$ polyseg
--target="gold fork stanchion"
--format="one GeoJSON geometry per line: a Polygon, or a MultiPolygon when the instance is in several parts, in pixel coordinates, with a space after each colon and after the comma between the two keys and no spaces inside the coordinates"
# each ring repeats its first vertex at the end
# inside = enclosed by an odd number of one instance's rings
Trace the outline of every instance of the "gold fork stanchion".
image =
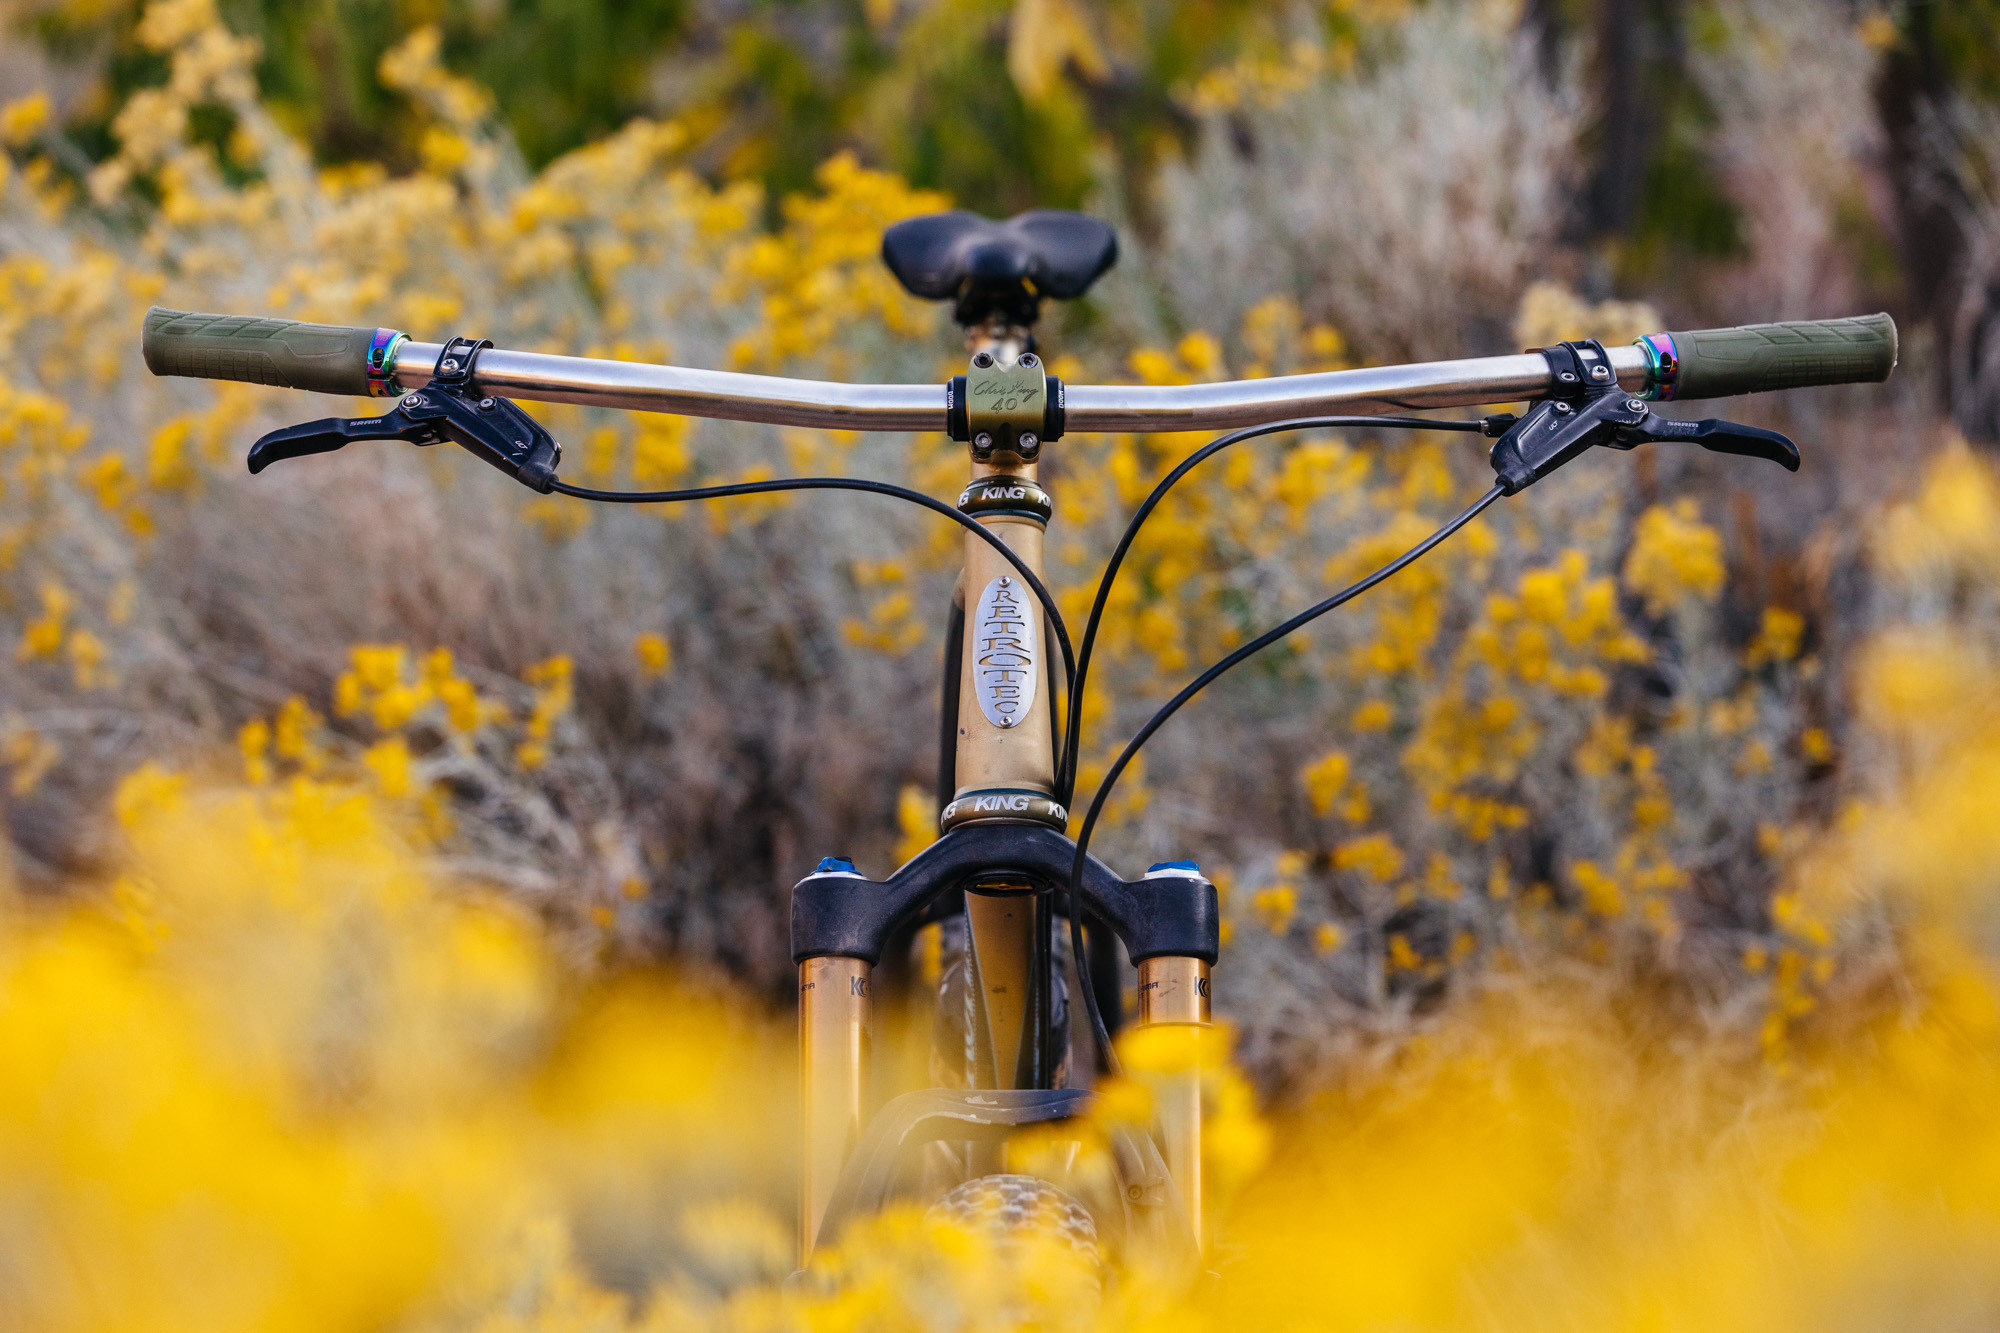
{"type": "MultiPolygon", "coordinates": [[[[1202,1177],[1202,1099],[1200,1066],[1191,1060],[1189,1068],[1168,1073],[1156,1088],[1156,1107],[1166,1165],[1180,1194],[1197,1247],[1205,1246],[1202,1177]]],[[[1202,1027],[1210,1023],[1210,965],[1195,957],[1161,956],[1143,959],[1137,966],[1140,1024],[1175,1024],[1202,1027]]]]}
{"type": "Polygon", "coordinates": [[[861,1133],[868,1112],[865,1075],[871,1055],[872,1025],[871,967],[865,960],[842,957],[819,957],[800,963],[801,1143],[802,1148],[799,1247],[799,1264],[804,1267],[818,1238],[819,1227],[843,1165],[861,1133]]]}

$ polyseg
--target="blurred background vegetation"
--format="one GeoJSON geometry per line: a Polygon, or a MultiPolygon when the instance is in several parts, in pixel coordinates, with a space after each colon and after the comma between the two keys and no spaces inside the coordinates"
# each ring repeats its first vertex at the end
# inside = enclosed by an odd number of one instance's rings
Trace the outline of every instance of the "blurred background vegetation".
{"type": "MultiPolygon", "coordinates": [[[[534,169],[640,115],[674,118],[695,136],[691,158],[711,179],[755,179],[773,201],[809,185],[817,164],[843,148],[972,209],[1000,216],[1035,206],[1083,207],[1100,172],[1115,170],[1144,218],[1147,182],[1163,157],[1187,152],[1196,135],[1203,79],[1246,61],[1279,61],[1301,40],[1363,62],[1391,36],[1379,21],[1403,8],[1396,0],[1346,0],[1306,7],[1238,0],[405,0],[221,0],[229,28],[260,41],[257,86],[272,114],[326,165],[367,160],[404,172],[418,164],[421,117],[406,95],[384,87],[376,74],[382,55],[419,25],[439,26],[445,66],[491,90],[511,138],[534,169]]],[[[1743,253],[1739,212],[1716,174],[1714,107],[1690,68],[1690,52],[1731,40],[1715,5],[1696,0],[1527,0],[1518,19],[1552,80],[1564,62],[1586,63],[1588,181],[1570,226],[1602,248],[1618,286],[1669,280],[1676,265],[1743,253]]],[[[1899,205],[1919,226],[1897,238],[1881,219],[1851,218],[1870,278],[1885,296],[1905,288],[1913,308],[1925,314],[1958,246],[1934,201],[1912,202],[1913,134],[1926,112],[1959,97],[2000,98],[2000,4],[1992,0],[1927,0],[1873,7],[1834,1],[1839,22],[1867,22],[1881,60],[1851,95],[1872,100],[1893,151],[1884,156],[1899,205]]],[[[11,23],[60,70],[62,124],[89,158],[111,152],[110,119],[130,91],[164,80],[167,59],[138,40],[136,0],[16,4],[11,23]]],[[[213,105],[207,129],[219,143],[230,127],[227,109],[213,105]]]]}
{"type": "MultiPolygon", "coordinates": [[[[1792,432],[1808,460],[1801,473],[1665,447],[1594,457],[1488,514],[1430,560],[1227,679],[1151,744],[1100,838],[1113,865],[1196,855],[1223,890],[1216,1007],[1278,1133],[1277,1170],[1255,1175],[1255,1133],[1215,1136],[1242,1195],[1230,1278],[1195,1309],[1210,1323],[1342,1327],[1990,1328],[2000,1301],[2000,987],[2000,467],[2000,5],[1993,0],[730,0],[11,1],[0,51],[0,995],[0,1326],[578,1329],[652,1327],[771,1328],[757,1304],[787,1272],[787,1046],[789,886],[827,852],[879,875],[935,836],[932,709],[958,536],[865,498],[602,511],[529,494],[453,451],[358,447],[249,478],[241,455],[261,430],[369,405],[146,374],[136,336],[148,304],[485,335],[509,347],[882,382],[935,382],[964,363],[940,312],[903,297],[876,259],[885,225],[939,207],[1087,206],[1120,228],[1120,266],[1043,327],[1052,365],[1071,382],[1193,382],[1887,307],[1904,333],[1892,381],[1692,406],[1792,432]],[[731,998],[698,1018],[653,976],[662,964],[731,998]]],[[[1197,666],[1403,548],[1491,481],[1466,436],[1274,436],[1194,474],[1154,518],[1116,590],[1084,715],[1083,783],[1197,666]]],[[[820,433],[541,405],[578,481],[625,487],[839,471],[956,494],[966,458],[939,438],[820,433]]],[[[1197,439],[1073,435],[1049,452],[1051,581],[1074,624],[1126,513],[1197,439]]],[[[946,1293],[924,1246],[863,1237],[835,1327],[990,1327],[1021,1283],[976,1264],[946,1293]]]]}
{"type": "MultiPolygon", "coordinates": [[[[1770,397],[1740,411],[1811,436],[1812,471],[1788,488],[1670,453],[1640,457],[1622,495],[1581,486],[1566,504],[1592,569],[1625,569],[1623,614],[1652,639],[1648,667],[1605,660],[1609,716],[1641,738],[1679,726],[1663,706],[1765,690],[1777,711],[1763,749],[1800,756],[1796,773],[1713,826],[1685,814],[1681,860],[1726,886],[1732,925],[1767,929],[1773,858],[1751,819],[1821,821],[1865,774],[1828,762],[1851,715],[1846,666],[1886,612],[1866,601],[1868,554],[1853,537],[1948,421],[1975,443],[2000,433],[2000,1],[1746,0],[670,0],[14,0],[0,52],[0,133],[17,176],[5,262],[14,337],[81,341],[141,298],[400,325],[431,337],[464,325],[524,345],[862,378],[923,379],[945,372],[935,317],[892,292],[873,257],[882,224],[949,201],[998,215],[1041,204],[1094,208],[1121,227],[1126,258],[1094,294],[1048,320],[1071,377],[1179,379],[1502,350],[1560,336],[1891,309],[1904,327],[1904,368],[1886,390],[1770,397]],[[1692,563],[1711,615],[1675,624],[1629,571],[1646,534],[1692,563]],[[1769,671],[1773,615],[1790,650],[1813,669],[1779,681],[1769,671]],[[1703,653],[1738,664],[1698,680],[1703,653]]],[[[324,713],[355,641],[447,648],[537,699],[524,753],[558,753],[556,715],[588,758],[565,796],[539,761],[511,778],[562,822],[618,806],[620,833],[533,834],[447,785],[456,847],[502,880],[538,845],[537,883],[638,881],[672,902],[618,907],[682,951],[770,983],[782,973],[778,904],[800,857],[831,837],[912,846],[931,816],[894,792],[928,785],[923,729],[842,701],[928,691],[945,548],[900,526],[857,534],[812,510],[836,583],[807,597],[833,641],[803,666],[792,633],[715,591],[806,597],[794,565],[764,566],[763,509],[717,509],[708,538],[668,523],[674,575],[542,606],[538,562],[558,558],[582,587],[611,581],[633,520],[504,501],[500,559],[476,568],[440,544],[359,600],[218,547],[174,572],[157,551],[202,532],[254,530],[260,505],[226,463],[254,424],[297,410],[271,394],[143,380],[103,343],[101,393],[73,406],[105,452],[75,466],[21,456],[5,607],[24,637],[9,676],[16,861],[30,877],[103,863],[93,819],[130,750],[55,743],[72,691],[132,690],[169,656],[176,686],[130,704],[135,724],[180,737],[159,754],[265,721],[287,694],[324,713]],[[465,610],[505,586],[541,618],[508,638],[465,610]],[[85,498],[61,525],[31,514],[55,477],[85,498]],[[130,632],[124,587],[160,594],[152,636],[130,632]],[[671,657],[673,722],[647,712],[671,657]],[[853,771],[830,800],[804,775],[853,771]],[[798,718],[750,703],[787,697],[798,718]]],[[[1564,805],[1590,796],[1560,727],[1530,745],[1554,765],[1534,816],[1505,851],[1457,849],[1423,806],[1426,732],[1451,706],[1454,639],[1480,617],[1478,587],[1450,590],[1420,648],[1378,652],[1392,686],[1333,665],[1225,689],[1227,719],[1152,752],[1168,783],[1207,811],[1254,811],[1225,837],[1178,807],[1126,809],[1138,847],[1210,839],[1224,858],[1305,854],[1329,887],[1344,881],[1327,799],[1299,805],[1301,765],[1324,764],[1358,705],[1399,721],[1359,731],[1382,819],[1401,820],[1396,865],[1460,856],[1460,877],[1563,881],[1619,844],[1584,850],[1564,805]],[[1201,777],[1207,751],[1259,755],[1226,779],[1201,777]]],[[[1365,441],[1362,456],[1314,443],[1225,485],[1285,506],[1293,525],[1276,547],[1219,498],[1185,515],[1194,565],[1163,564],[1133,594],[1096,745],[1172,676],[1278,606],[1309,570],[1375,541],[1353,485],[1408,520],[1440,496],[1429,453],[1365,441]]],[[[550,419],[591,441],[580,466],[641,480],[807,467],[836,446],[772,432],[554,409],[550,419]]],[[[1077,597],[1110,523],[1179,441],[1076,440],[1050,465],[1067,497],[1059,580],[1077,597]]],[[[866,442],[840,465],[950,489],[951,457],[896,440],[866,442]]],[[[301,547],[300,569],[363,561],[383,536],[357,512],[301,547]]],[[[1523,526],[1476,575],[1496,588],[1559,555],[1558,532],[1523,526]]],[[[1666,772],[1717,802],[1704,758],[1666,772]]],[[[1512,773],[1487,783],[1508,810],[1536,785],[1512,773]]],[[[65,400],[53,361],[40,392],[65,400]]]]}

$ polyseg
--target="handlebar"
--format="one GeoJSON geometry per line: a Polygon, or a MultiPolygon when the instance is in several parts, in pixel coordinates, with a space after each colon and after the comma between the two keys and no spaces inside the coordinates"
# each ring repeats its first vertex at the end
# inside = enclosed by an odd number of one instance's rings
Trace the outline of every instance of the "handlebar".
{"type": "MultiPolygon", "coordinates": [[[[1534,399],[1555,391],[1553,363],[1537,351],[1521,354],[1191,385],[1063,386],[1065,429],[1072,432],[1232,430],[1289,418],[1343,413],[1374,414],[1534,399]]],[[[823,429],[859,431],[945,431],[947,387],[939,384],[856,385],[488,348],[477,355],[476,384],[496,396],[823,429]]],[[[444,345],[414,341],[396,331],[176,311],[156,307],[146,316],[142,348],[154,374],[234,380],[341,395],[390,395],[429,384],[444,345]]],[[[1646,397],[1688,399],[1886,379],[1897,360],[1897,333],[1887,313],[1867,317],[1649,335],[1631,346],[1607,350],[1619,387],[1646,397]]]]}

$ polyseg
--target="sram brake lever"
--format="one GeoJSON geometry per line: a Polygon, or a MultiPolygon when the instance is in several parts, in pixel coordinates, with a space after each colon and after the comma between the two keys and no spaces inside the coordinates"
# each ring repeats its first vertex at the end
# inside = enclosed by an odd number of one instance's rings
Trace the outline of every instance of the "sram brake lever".
{"type": "Polygon", "coordinates": [[[1594,446],[1628,450],[1651,441],[1688,441],[1715,452],[1768,459],[1796,472],[1802,459],[1795,443],[1777,432],[1715,419],[1684,421],[1657,417],[1647,402],[1615,390],[1579,401],[1547,399],[1536,402],[1526,415],[1507,427],[1489,455],[1503,493],[1512,496],[1594,446]]]}
{"type": "Polygon", "coordinates": [[[374,418],[328,418],[270,432],[253,444],[247,461],[253,475],[279,460],[335,451],[356,440],[403,440],[423,447],[449,439],[537,492],[546,493],[553,487],[562,446],[533,418],[509,399],[478,395],[472,386],[472,362],[486,343],[456,337],[446,344],[429,385],[405,395],[390,412],[374,418]]]}

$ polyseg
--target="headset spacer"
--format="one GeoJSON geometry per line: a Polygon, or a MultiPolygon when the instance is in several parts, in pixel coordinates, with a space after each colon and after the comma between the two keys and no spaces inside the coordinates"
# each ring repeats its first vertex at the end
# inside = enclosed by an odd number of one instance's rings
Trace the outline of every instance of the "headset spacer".
{"type": "Polygon", "coordinates": [[[961,493],[956,506],[962,513],[975,516],[1011,516],[1027,518],[1046,525],[1053,513],[1052,502],[1046,490],[1032,479],[1001,474],[975,479],[961,493]]]}
{"type": "Polygon", "coordinates": [[[962,825],[973,823],[1004,822],[1013,823],[1042,823],[1060,831],[1067,830],[1068,810],[1044,792],[1021,788],[991,788],[963,792],[944,808],[939,817],[940,833],[947,833],[962,825]]]}

